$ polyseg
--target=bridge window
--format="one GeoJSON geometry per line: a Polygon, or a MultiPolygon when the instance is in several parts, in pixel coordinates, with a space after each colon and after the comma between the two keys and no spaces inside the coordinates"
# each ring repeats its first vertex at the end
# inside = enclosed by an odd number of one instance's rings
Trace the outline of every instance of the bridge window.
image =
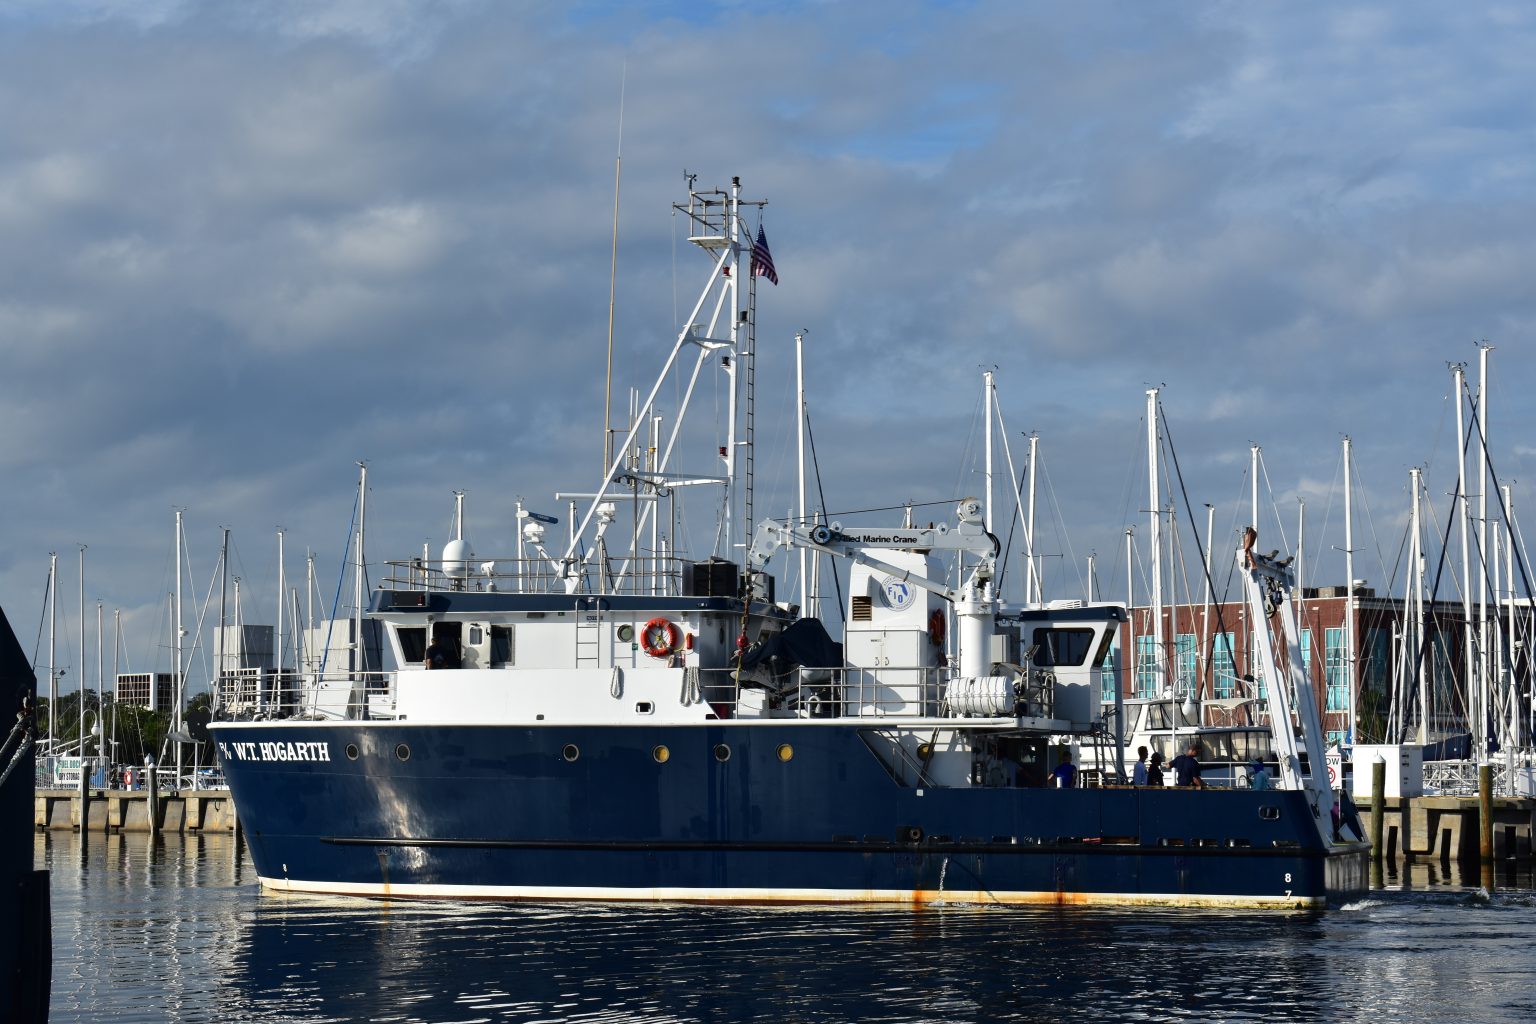
{"type": "Polygon", "coordinates": [[[1095,630],[1086,628],[1038,628],[1033,631],[1033,641],[1037,648],[1031,663],[1038,667],[1069,666],[1080,666],[1086,663],[1090,654],[1095,630]]]}
{"type": "Polygon", "coordinates": [[[400,647],[403,661],[406,665],[418,666],[424,661],[426,644],[426,630],[421,627],[400,627],[396,632],[400,647]]]}

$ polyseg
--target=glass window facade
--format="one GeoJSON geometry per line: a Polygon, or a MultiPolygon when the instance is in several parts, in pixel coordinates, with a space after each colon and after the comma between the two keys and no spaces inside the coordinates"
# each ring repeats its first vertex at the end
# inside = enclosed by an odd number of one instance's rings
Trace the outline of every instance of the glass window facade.
{"type": "Polygon", "coordinates": [[[1214,634],[1212,642],[1213,696],[1218,699],[1232,698],[1239,695],[1239,685],[1234,656],[1233,636],[1231,632],[1214,634]]]}
{"type": "Polygon", "coordinates": [[[1348,706],[1347,681],[1347,652],[1345,648],[1344,628],[1339,627],[1325,629],[1325,656],[1326,710],[1331,711],[1346,711],[1348,706]]]}
{"type": "Polygon", "coordinates": [[[1137,636],[1136,641],[1136,663],[1134,695],[1138,697],[1150,697],[1157,696],[1156,689],[1157,678],[1156,667],[1156,651],[1155,638],[1151,636],[1137,636]]]}
{"type": "Polygon", "coordinates": [[[1101,689],[1101,702],[1114,704],[1117,689],[1120,684],[1120,648],[1117,635],[1111,643],[1107,656],[1099,670],[1101,689]]]}
{"type": "Polygon", "coordinates": [[[1194,693],[1198,681],[1198,646],[1196,634],[1177,634],[1175,641],[1175,657],[1180,693],[1194,693]]]}

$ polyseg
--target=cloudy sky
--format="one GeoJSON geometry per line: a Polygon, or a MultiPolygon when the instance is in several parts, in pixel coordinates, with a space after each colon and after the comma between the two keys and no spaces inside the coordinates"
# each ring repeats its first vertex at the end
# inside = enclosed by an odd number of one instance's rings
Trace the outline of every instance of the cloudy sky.
{"type": "MultiPolygon", "coordinates": [[[[1409,467],[1422,466],[1441,519],[1455,481],[1455,405],[1448,366],[1491,342],[1493,458],[1518,508],[1532,507],[1536,300],[1536,16],[1526,4],[859,2],[236,2],[8,0],[0,14],[0,600],[30,653],[41,621],[49,551],[60,553],[62,663],[78,663],[78,545],[88,544],[85,600],[123,611],[127,664],[163,667],[174,508],[186,509],[192,588],[207,591],[223,527],[230,527],[249,622],[274,619],[277,527],[285,528],[291,575],[313,548],[326,592],[334,591],[360,460],[370,463],[369,559],[404,557],[447,538],[455,488],[468,492],[470,534],[481,556],[510,553],[514,499],[560,514],[554,491],[591,489],[599,473],[614,174],[623,99],[614,415],[623,418],[626,388],[647,386],[706,270],[671,212],[688,172],[759,199],[782,282],[760,299],[761,509],[786,512],[794,474],[788,374],[795,330],[809,331],[809,395],[827,507],[835,514],[980,492],[980,373],[992,367],[1015,458],[1038,432],[1047,596],[1078,596],[1091,551],[1108,597],[1124,594],[1124,528],[1146,532],[1144,389],[1157,385],[1199,527],[1210,502],[1223,543],[1247,519],[1249,443],[1263,445],[1261,532],[1289,550],[1306,502],[1306,555],[1323,583],[1343,582],[1341,437],[1353,437],[1360,480],[1357,575],[1399,588],[1409,467]]],[[[708,438],[676,465],[714,472],[708,438]]]]}

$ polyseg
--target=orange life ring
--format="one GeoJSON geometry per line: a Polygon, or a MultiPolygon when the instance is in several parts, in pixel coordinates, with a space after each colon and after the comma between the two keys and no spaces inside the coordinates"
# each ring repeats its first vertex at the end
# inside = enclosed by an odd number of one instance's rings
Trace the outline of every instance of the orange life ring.
{"type": "Polygon", "coordinates": [[[678,628],[664,617],[656,617],[645,624],[641,633],[641,645],[647,654],[657,658],[668,657],[677,649],[680,638],[678,628]]]}
{"type": "Polygon", "coordinates": [[[945,643],[946,627],[946,617],[942,609],[936,609],[931,612],[928,622],[928,632],[931,642],[936,646],[942,647],[945,643]]]}

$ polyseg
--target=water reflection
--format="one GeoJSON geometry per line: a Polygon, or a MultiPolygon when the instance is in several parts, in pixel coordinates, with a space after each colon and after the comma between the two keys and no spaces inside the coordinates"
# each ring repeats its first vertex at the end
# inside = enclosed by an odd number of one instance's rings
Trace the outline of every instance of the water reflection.
{"type": "Polygon", "coordinates": [[[534,1021],[1028,1021],[1082,1018],[1334,1021],[1364,1017],[1459,1018],[1523,1021],[1535,1014],[1536,959],[1524,939],[1536,925],[1536,900],[1511,877],[1490,897],[1434,864],[1392,865],[1389,889],[1328,915],[1281,917],[1240,913],[1119,912],[951,906],[916,912],[898,909],[406,903],[256,894],[253,871],[230,837],[93,836],[87,845],[71,834],[38,836],[39,851],[54,871],[56,1020],[115,1021],[534,1021]]]}

